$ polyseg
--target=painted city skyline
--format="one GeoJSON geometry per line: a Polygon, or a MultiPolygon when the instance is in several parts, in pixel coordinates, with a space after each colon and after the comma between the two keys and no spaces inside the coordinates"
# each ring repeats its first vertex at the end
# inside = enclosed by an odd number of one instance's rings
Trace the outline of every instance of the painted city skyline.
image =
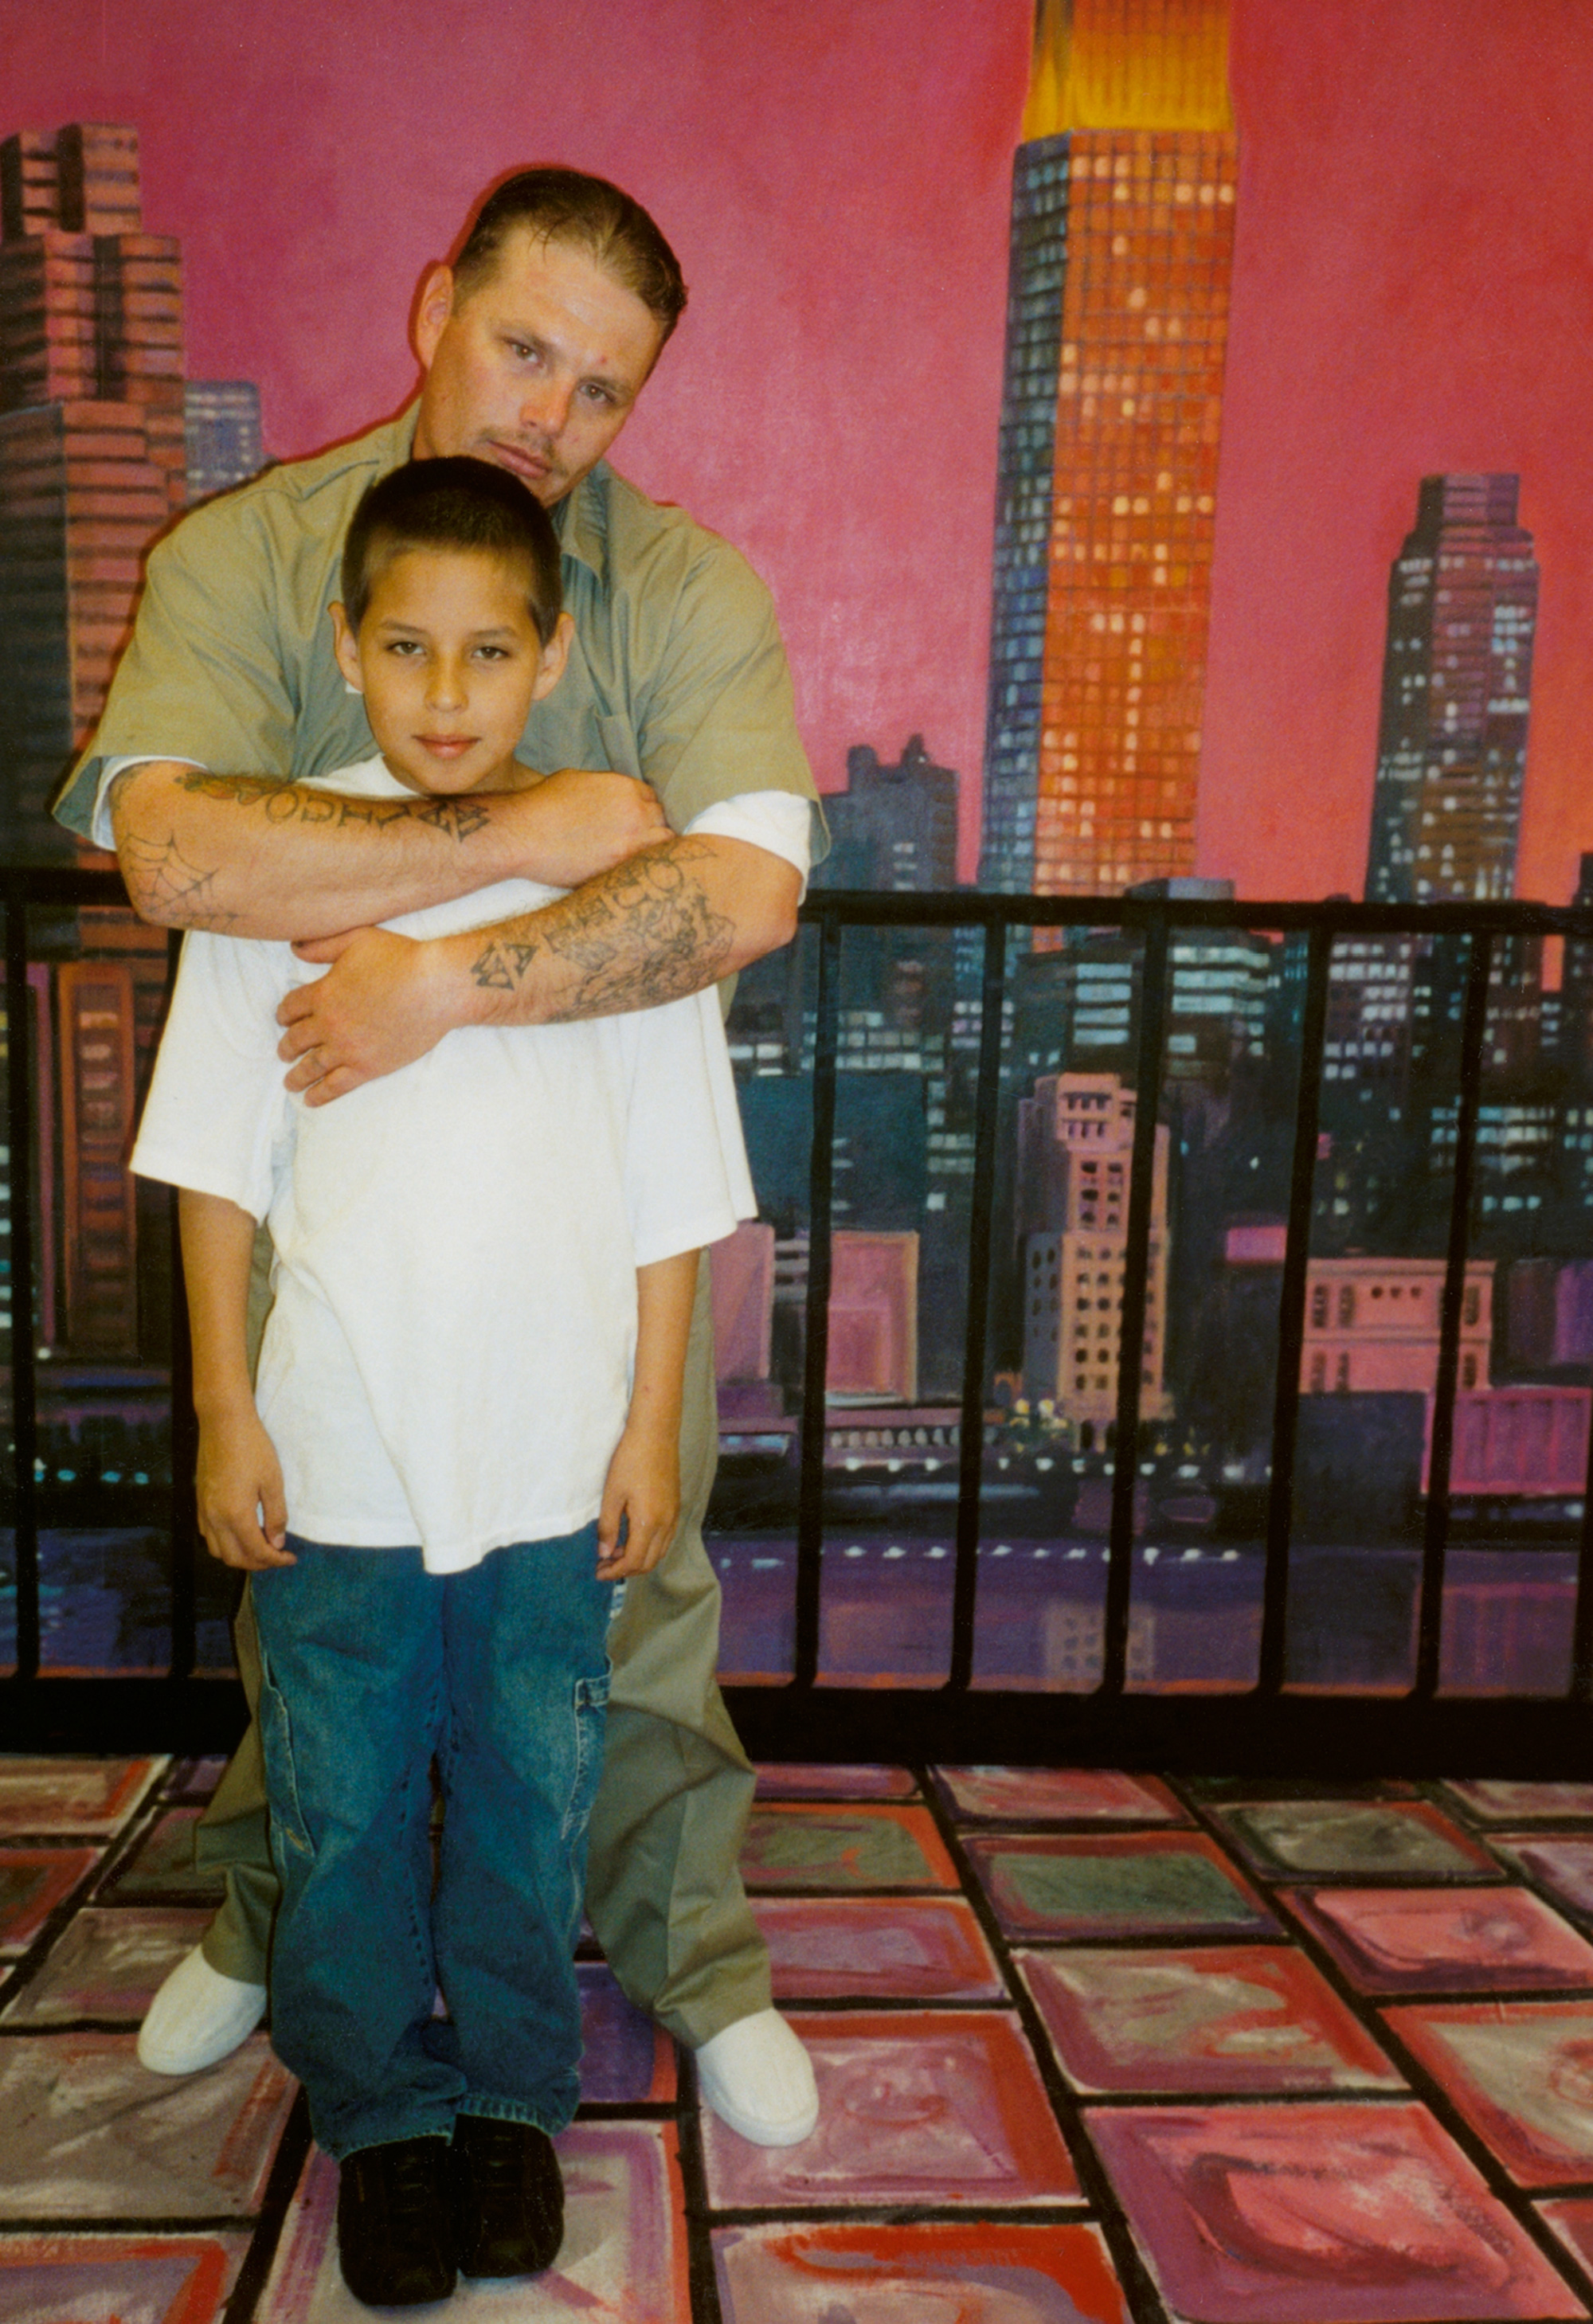
{"type": "MultiPolygon", "coordinates": [[[[1228,98],[1229,10],[1218,0],[1175,0],[1155,54],[1127,42],[1123,0],[1042,8],[1012,183],[1007,421],[989,435],[1000,479],[988,760],[945,747],[942,682],[852,687],[826,883],[922,892],[971,872],[970,809],[983,818],[986,884],[1075,894],[1159,881],[1210,893],[1244,858],[1212,859],[1211,701],[1224,653],[1220,582],[1250,219],[1249,117],[1228,98]]],[[[975,947],[907,927],[849,936],[842,952],[825,1508],[867,1536],[845,1555],[919,1556],[933,1585],[945,1551],[932,1536],[957,1466],[980,1020],[975,947]]],[[[1259,927],[1174,936],[1143,1396],[1148,1559],[1161,1526],[1230,1591],[1248,1557],[1244,1512],[1263,1483],[1304,947],[1259,927]]],[[[131,595],[130,540],[92,527],[155,523],[260,458],[259,395],[244,377],[184,383],[184,315],[205,272],[143,231],[127,122],[16,132],[0,266],[46,289],[13,299],[0,450],[59,413],[60,666],[79,737],[131,595]],[[95,154],[121,189],[91,217],[95,154]]],[[[1510,894],[1542,783],[1541,696],[1565,661],[1551,618],[1566,566],[1542,533],[1542,481],[1461,433],[1398,475],[1399,505],[1377,579],[1380,638],[1354,677],[1372,708],[1356,816],[1335,834],[1374,896],[1510,894]]],[[[985,1393],[987,1516],[1092,1572],[1116,1402],[1123,1215],[1083,1207],[1087,1162],[1053,1131],[1092,1105],[1119,1123],[1137,1068],[1143,947],[1122,931],[1082,929],[1011,955],[985,1393]]],[[[1394,1556],[1421,1492],[1435,1338],[1407,1328],[1397,1362],[1368,1341],[1375,1317],[1431,1305],[1455,1133],[1454,1062],[1464,951],[1425,938],[1343,940],[1331,975],[1311,1292],[1327,1303],[1302,1363],[1303,1522],[1368,1525],[1394,1556]]],[[[1565,1513],[1593,1375],[1583,1275],[1593,1158],[1593,975],[1574,948],[1558,988],[1540,943],[1511,940],[1494,963],[1478,1159],[1478,1333],[1462,1353],[1462,1488],[1485,1505],[1534,1445],[1530,1496],[1565,1513]]],[[[67,1129],[51,1194],[41,1323],[60,1387],[44,1415],[56,1480],[111,1471],[160,1435],[162,1226],[136,1207],[117,1157],[163,973],[164,941],[86,920],[36,964],[38,1049],[67,1129]]],[[[748,1529],[750,1572],[782,1572],[802,1391],[815,999],[807,943],[746,975],[730,1029],[763,1213],[722,1262],[724,1557],[748,1529]]],[[[992,1608],[981,1668],[1027,1683],[1087,1683],[1100,1625],[1084,1597],[1056,1592],[992,1608]]],[[[1223,1676],[1166,1644],[1139,1631],[1136,1666],[1159,1683],[1223,1676]]],[[[848,1670],[882,1652],[866,1609],[833,1642],[848,1670]]],[[[1275,795],[1312,799],[1293,764],[1294,734],[1269,745],[1275,795]]],[[[917,618],[946,647],[944,573],[923,588],[917,618]]],[[[1347,443],[1338,470],[1352,497],[1364,465],[1347,443]]],[[[1233,69],[1245,80],[1245,12],[1235,5],[1233,69]]],[[[1185,1610],[1222,1637],[1215,1600],[1185,1610]]]]}
{"type": "MultiPolygon", "coordinates": [[[[666,0],[649,11],[649,60],[600,58],[569,14],[538,0],[455,27],[456,69],[445,89],[354,8],[333,31],[300,0],[282,0],[266,39],[239,0],[194,14],[163,0],[128,12],[67,0],[7,27],[14,122],[136,121],[143,144],[147,217],[189,253],[185,324],[195,374],[260,383],[272,452],[296,456],[362,426],[411,392],[402,320],[416,281],[492,175],[528,158],[563,158],[631,183],[664,222],[686,260],[693,306],[625,437],[622,466],[741,545],[775,587],[820,784],[836,788],[854,743],[892,761],[911,733],[961,779],[961,875],[976,870],[1013,151],[1021,139],[1033,43],[1029,0],[1008,0],[972,17],[948,0],[898,0],[779,21],[666,0]],[[318,169],[262,167],[259,156],[308,149],[318,169]],[[506,59],[535,60],[536,102],[506,59]],[[843,153],[847,198],[828,201],[843,153]]],[[[1593,619],[1593,474],[1574,456],[1587,404],[1587,247],[1593,215],[1584,111],[1593,78],[1593,20],[1552,0],[1310,4],[1231,0],[1228,73],[1239,150],[1195,866],[1251,895],[1359,892],[1375,774],[1385,588],[1423,475],[1515,473],[1542,569],[1532,753],[1516,892],[1557,899],[1574,888],[1593,783],[1593,670],[1579,647],[1593,619]]]]}

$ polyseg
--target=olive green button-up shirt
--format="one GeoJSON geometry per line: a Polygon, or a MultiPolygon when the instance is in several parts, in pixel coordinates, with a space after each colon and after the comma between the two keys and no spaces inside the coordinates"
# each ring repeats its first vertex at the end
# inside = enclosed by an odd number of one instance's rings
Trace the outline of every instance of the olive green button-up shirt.
{"type": "MultiPolygon", "coordinates": [[[[72,771],[53,810],[62,824],[88,836],[103,761],[134,755],[191,760],[218,772],[309,777],[369,758],[374,747],[361,697],[346,687],[335,660],[327,607],[336,596],[343,534],[365,488],[411,455],[414,410],[316,458],[284,465],[191,513],[152,552],[139,615],[92,743],[72,771]]],[[[562,542],[564,590],[576,632],[565,678],[529,715],[520,753],[532,767],[610,769],[647,778],[677,832],[710,806],[747,792],[781,790],[815,799],[812,774],[795,726],[789,675],[769,592],[736,550],[676,509],[657,505],[602,463],[552,512],[562,542]]],[[[815,858],[824,850],[823,823],[815,812],[815,858]]]]}

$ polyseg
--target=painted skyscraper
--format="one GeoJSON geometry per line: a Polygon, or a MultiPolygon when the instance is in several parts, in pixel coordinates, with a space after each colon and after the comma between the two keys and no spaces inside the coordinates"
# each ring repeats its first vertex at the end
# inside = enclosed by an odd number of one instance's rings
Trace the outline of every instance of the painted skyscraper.
{"type": "Polygon", "coordinates": [[[1513,475],[1430,475],[1420,484],[1417,519],[1392,572],[1379,743],[1366,889],[1368,900],[1404,901],[1506,898],[1513,894],[1524,775],[1538,576],[1531,536],[1517,523],[1518,477],[1513,475]]]}
{"type": "Polygon", "coordinates": [[[1011,892],[1093,893],[1192,872],[1238,155],[1227,89],[1227,0],[1039,0],[1029,106],[1015,164],[1005,392],[999,453],[981,885],[1011,892]]]}
{"type": "Polygon", "coordinates": [[[180,254],[176,240],[142,231],[136,131],[125,125],[72,124],[53,134],[23,131],[0,143],[0,738],[7,762],[7,784],[0,798],[0,840],[10,858],[72,853],[70,838],[48,821],[45,803],[73,751],[96,722],[136,595],[142,550],[186,501],[180,254]]]}

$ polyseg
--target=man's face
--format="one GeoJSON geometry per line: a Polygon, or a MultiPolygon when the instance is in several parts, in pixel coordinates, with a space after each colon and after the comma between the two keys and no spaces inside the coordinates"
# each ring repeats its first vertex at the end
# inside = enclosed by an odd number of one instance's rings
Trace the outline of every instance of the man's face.
{"type": "Polygon", "coordinates": [[[622,427],[662,344],[660,325],[642,301],[573,246],[539,240],[522,228],[506,238],[491,277],[461,298],[447,268],[436,268],[424,287],[417,324],[417,346],[426,372],[414,447],[417,457],[470,454],[518,475],[545,507],[563,499],[602,457],[622,427]]]}
{"type": "Polygon", "coordinates": [[[341,604],[331,607],[338,662],[347,681],[364,695],[371,727],[389,770],[411,790],[438,797],[516,787],[512,761],[531,704],[549,692],[563,671],[572,624],[564,614],[548,645],[543,646],[528,605],[528,576],[515,563],[482,552],[416,547],[398,552],[376,576],[358,632],[351,631],[341,604]]]}

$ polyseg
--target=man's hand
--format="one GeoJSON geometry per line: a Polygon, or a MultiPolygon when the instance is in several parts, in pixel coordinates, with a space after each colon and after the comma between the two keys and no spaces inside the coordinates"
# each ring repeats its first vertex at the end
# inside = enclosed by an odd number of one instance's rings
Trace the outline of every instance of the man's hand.
{"type": "Polygon", "coordinates": [[[673,1536],[679,1514],[678,1430],[631,1425],[624,1431],[608,1470],[598,1522],[598,1577],[608,1582],[650,1571],[661,1561],[673,1536]]]}
{"type": "Polygon", "coordinates": [[[285,1550],[286,1505],[281,1468],[273,1445],[251,1400],[201,1416],[196,1479],[198,1523],[210,1554],[233,1568],[252,1572],[294,1565],[296,1559],[285,1550]]]}
{"type": "Polygon", "coordinates": [[[306,1093],[306,1104],[318,1107],[427,1054],[455,1020],[447,1012],[437,951],[431,945],[379,928],[365,928],[295,946],[305,960],[331,963],[326,976],[291,991],[279,1006],[278,1019],[286,1028],[278,1056],[294,1064],[285,1086],[306,1093]]]}
{"type": "Polygon", "coordinates": [[[610,771],[564,770],[534,785],[524,797],[523,875],[551,886],[575,888],[603,874],[640,851],[667,840],[671,835],[656,792],[645,780],[610,771]]]}

